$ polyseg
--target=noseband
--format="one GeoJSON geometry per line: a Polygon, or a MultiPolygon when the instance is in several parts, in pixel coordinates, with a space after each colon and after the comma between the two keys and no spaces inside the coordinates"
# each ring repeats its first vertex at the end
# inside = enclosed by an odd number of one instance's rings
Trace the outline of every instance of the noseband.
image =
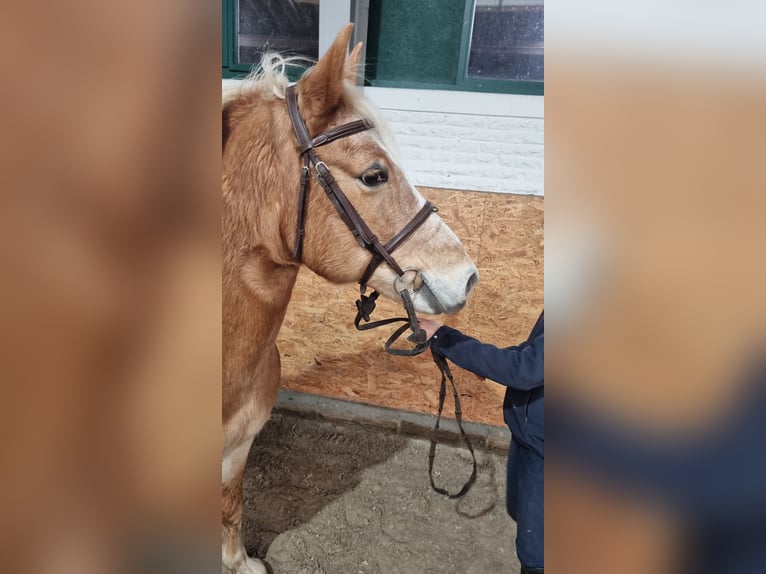
{"type": "MultiPolygon", "coordinates": [[[[315,153],[316,148],[336,140],[365,131],[374,126],[366,120],[356,120],[328,130],[313,138],[309,134],[299,110],[296,86],[287,87],[286,96],[289,115],[300,149],[303,162],[300,186],[296,240],[292,256],[300,263],[301,259],[305,226],[308,190],[312,166],[320,184],[341,218],[353,234],[359,245],[372,253],[372,258],[359,281],[360,287],[360,299],[356,301],[357,313],[354,324],[358,330],[366,330],[397,322],[403,322],[386,341],[385,348],[388,353],[395,355],[413,356],[421,353],[430,347],[425,331],[420,328],[409,292],[406,288],[399,291],[408,317],[390,318],[371,322],[370,315],[374,311],[379,293],[374,290],[368,297],[366,293],[367,283],[377,267],[385,261],[400,279],[406,272],[392,256],[392,252],[407,240],[437,209],[428,201],[404,227],[386,243],[382,244],[340,188],[327,166],[315,153]],[[406,339],[416,345],[411,349],[395,348],[393,345],[409,328],[413,333],[406,339]]],[[[469,437],[463,429],[459,396],[453,377],[445,358],[432,349],[433,358],[442,375],[439,397],[438,416],[432,433],[429,453],[428,466],[431,485],[436,492],[451,498],[460,498],[469,491],[477,476],[477,466],[475,454],[469,437]],[[433,468],[439,427],[446,394],[446,379],[451,383],[455,405],[455,417],[463,440],[471,454],[473,469],[470,478],[457,493],[452,494],[434,484],[433,468]]]]}
{"type": "Polygon", "coordinates": [[[375,309],[375,302],[379,295],[377,290],[366,296],[367,283],[378,266],[385,262],[401,278],[405,272],[391,254],[404,242],[438,209],[428,201],[396,235],[384,244],[375,235],[341,189],[325,163],[317,155],[314,149],[339,139],[371,129],[373,125],[365,119],[353,121],[326,131],[312,138],[299,111],[296,87],[292,85],[287,88],[286,97],[289,116],[298,142],[303,163],[300,184],[296,240],[292,255],[297,261],[301,262],[309,185],[312,166],[320,184],[342,220],[350,230],[360,246],[371,252],[372,258],[360,279],[360,299],[356,302],[357,314],[354,324],[357,329],[365,330],[396,322],[406,322],[392,334],[386,344],[386,352],[397,355],[416,355],[428,349],[425,332],[419,327],[409,292],[405,289],[399,292],[408,316],[404,318],[393,318],[370,322],[370,315],[375,309]],[[408,329],[414,331],[407,339],[417,345],[412,349],[401,349],[393,347],[393,343],[408,329]]]}

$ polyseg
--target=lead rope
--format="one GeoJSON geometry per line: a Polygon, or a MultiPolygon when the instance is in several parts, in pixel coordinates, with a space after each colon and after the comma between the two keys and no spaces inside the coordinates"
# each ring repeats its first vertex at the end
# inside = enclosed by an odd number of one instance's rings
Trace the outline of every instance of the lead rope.
{"type": "Polygon", "coordinates": [[[396,329],[385,343],[385,349],[389,354],[401,356],[416,356],[430,347],[433,360],[441,374],[437,421],[431,433],[428,461],[429,478],[432,489],[436,492],[451,499],[456,499],[465,495],[473,485],[477,477],[477,461],[472,443],[462,424],[462,409],[458,390],[446,358],[435,350],[426,339],[426,332],[420,328],[409,292],[403,289],[400,293],[408,316],[370,321],[370,315],[374,311],[379,293],[374,290],[368,297],[362,288],[360,299],[356,301],[357,313],[354,323],[357,330],[367,330],[398,322],[406,323],[396,329]],[[455,417],[462,439],[471,455],[472,461],[472,472],[468,480],[457,493],[449,493],[446,489],[436,486],[434,480],[433,469],[437,444],[437,437],[446,396],[446,383],[449,379],[453,392],[455,411],[455,417]],[[401,337],[410,328],[412,333],[407,340],[417,345],[412,349],[402,349],[393,347],[393,343],[401,337]]]}
{"type": "Polygon", "coordinates": [[[432,346],[431,351],[434,362],[441,372],[441,382],[440,387],[437,420],[431,434],[428,462],[429,477],[432,489],[436,492],[451,499],[456,499],[465,495],[473,485],[477,477],[477,462],[473,446],[469,436],[465,431],[462,424],[462,410],[458,390],[449,366],[445,357],[439,353],[432,346]],[[467,481],[458,492],[450,494],[446,489],[436,486],[434,481],[433,468],[437,444],[437,436],[440,425],[440,421],[446,397],[446,379],[449,379],[453,392],[455,411],[455,417],[462,439],[471,455],[472,461],[472,473],[467,481]]]}

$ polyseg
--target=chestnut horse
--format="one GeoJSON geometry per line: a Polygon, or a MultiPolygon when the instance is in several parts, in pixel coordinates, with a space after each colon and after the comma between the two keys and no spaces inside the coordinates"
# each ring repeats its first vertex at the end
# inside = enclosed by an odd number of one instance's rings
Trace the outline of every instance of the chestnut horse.
{"type": "MultiPolygon", "coordinates": [[[[261,562],[246,555],[241,539],[242,481],[246,460],[253,438],[266,423],[276,398],[280,377],[280,361],[276,340],[301,263],[293,258],[302,163],[299,148],[288,114],[284,93],[289,82],[284,74],[285,61],[275,55],[265,56],[260,71],[223,102],[222,224],[223,242],[223,378],[222,401],[223,445],[222,480],[222,559],[224,567],[238,574],[267,572],[261,562]]],[[[376,128],[334,141],[317,151],[354,207],[383,241],[391,238],[411,220],[426,202],[405,177],[392,152],[391,141],[383,123],[354,86],[361,44],[346,57],[352,24],[342,30],[324,57],[298,81],[297,88],[299,108],[311,136],[356,119],[367,119],[376,128]]],[[[412,300],[417,311],[430,314],[451,313],[461,309],[478,277],[476,269],[457,237],[434,212],[394,254],[399,266],[417,271],[418,288],[412,300]]],[[[337,284],[358,282],[371,258],[371,253],[360,247],[313,176],[309,189],[302,263],[319,275],[337,284]]],[[[394,286],[395,272],[385,264],[377,267],[368,284],[385,296],[400,300],[394,286]]]]}

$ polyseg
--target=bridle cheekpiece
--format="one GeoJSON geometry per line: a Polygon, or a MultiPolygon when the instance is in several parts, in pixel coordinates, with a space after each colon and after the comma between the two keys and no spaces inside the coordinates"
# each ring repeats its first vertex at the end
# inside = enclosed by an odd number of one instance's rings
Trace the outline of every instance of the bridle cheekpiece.
{"type": "Polygon", "coordinates": [[[315,149],[339,139],[365,131],[374,127],[367,119],[359,119],[328,130],[312,138],[300,113],[296,85],[287,87],[286,98],[289,115],[298,143],[303,163],[301,172],[296,234],[293,256],[298,262],[302,261],[308,193],[312,167],[321,186],[342,220],[350,230],[360,246],[371,252],[372,258],[360,279],[360,299],[356,302],[357,314],[354,324],[358,330],[365,330],[396,322],[407,323],[398,328],[386,342],[386,352],[398,355],[412,355],[421,353],[428,348],[424,330],[419,327],[409,291],[405,289],[400,292],[408,316],[370,322],[370,316],[375,308],[375,301],[379,295],[377,290],[366,296],[367,283],[378,266],[384,262],[401,278],[405,272],[391,254],[410,237],[438,208],[428,201],[400,231],[384,244],[375,235],[341,189],[327,166],[316,153],[315,149]],[[391,346],[408,328],[414,332],[407,339],[416,344],[415,349],[401,349],[391,346]]]}

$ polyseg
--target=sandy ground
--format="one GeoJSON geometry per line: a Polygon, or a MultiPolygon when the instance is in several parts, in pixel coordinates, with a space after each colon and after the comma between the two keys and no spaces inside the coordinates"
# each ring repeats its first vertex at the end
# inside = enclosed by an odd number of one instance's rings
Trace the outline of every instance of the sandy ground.
{"type": "MultiPolygon", "coordinates": [[[[256,439],[245,476],[244,542],[250,554],[264,558],[276,574],[429,574],[434,573],[489,574],[518,572],[519,566],[514,550],[515,524],[506,514],[504,505],[505,457],[478,450],[479,476],[474,488],[460,501],[449,500],[431,491],[427,473],[428,441],[358,427],[277,414],[256,439]]],[[[455,491],[470,474],[470,458],[464,450],[441,446],[437,452],[437,481],[455,491]]]]}

